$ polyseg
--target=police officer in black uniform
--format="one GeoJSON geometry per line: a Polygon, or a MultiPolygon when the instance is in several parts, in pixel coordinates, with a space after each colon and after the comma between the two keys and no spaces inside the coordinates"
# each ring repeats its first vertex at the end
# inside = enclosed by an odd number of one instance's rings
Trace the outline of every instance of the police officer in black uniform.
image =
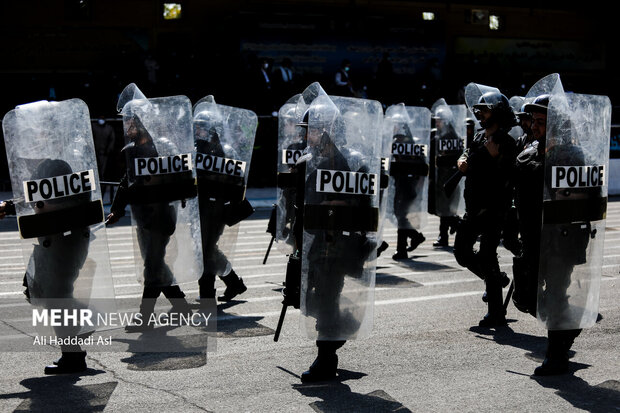
{"type": "Polygon", "coordinates": [[[459,197],[460,193],[454,193],[448,197],[443,190],[444,185],[454,174],[457,170],[456,163],[463,151],[463,145],[447,150],[439,150],[440,141],[452,143],[462,141],[451,122],[452,115],[448,113],[448,107],[439,107],[432,118],[435,124],[434,132],[431,138],[430,160],[431,160],[429,179],[429,213],[438,215],[440,219],[439,234],[438,239],[433,243],[433,247],[448,247],[449,234],[455,234],[460,217],[456,215],[449,215],[450,206],[455,202],[455,197],[459,197]]]}
{"type": "MultiPolygon", "coordinates": [[[[144,261],[144,286],[141,305],[139,310],[142,317],[142,324],[128,325],[125,330],[132,332],[151,330],[155,326],[148,322],[154,311],[156,301],[161,293],[168,298],[173,306],[172,312],[187,313],[192,312],[183,292],[175,282],[174,275],[165,261],[166,248],[176,228],[176,207],[169,202],[158,202],[154,200],[143,203],[140,196],[136,194],[136,187],[129,185],[129,173],[133,173],[133,169],[129,167],[121,181],[111,207],[111,212],[107,218],[107,224],[113,224],[125,215],[125,207],[130,204],[137,223],[137,236],[141,254],[144,261]]],[[[134,153],[128,155],[129,159],[153,157],[159,156],[152,138],[138,116],[134,114],[127,122],[126,130],[130,143],[124,147],[122,151],[130,151],[134,153]]],[[[150,178],[148,177],[135,177],[136,180],[150,178]]]]}
{"type": "MultiPolygon", "coordinates": [[[[320,228],[323,224],[321,217],[312,215],[304,216],[303,212],[304,204],[321,207],[326,206],[351,205],[350,194],[321,193],[315,190],[317,177],[316,170],[305,179],[305,166],[310,154],[322,158],[316,169],[347,171],[351,170],[346,158],[338,148],[326,129],[312,127],[307,136],[308,148],[297,164],[298,187],[296,193],[296,210],[298,214],[295,220],[296,247],[297,251],[289,260],[299,260],[301,248],[308,248],[308,266],[306,300],[307,310],[315,312],[307,315],[316,318],[316,328],[318,335],[316,342],[319,354],[308,370],[301,375],[302,382],[313,382],[332,379],[337,375],[338,358],[336,351],[344,345],[346,341],[333,338],[343,332],[337,330],[345,324],[355,331],[359,324],[347,311],[339,308],[339,298],[343,288],[345,275],[358,279],[363,271],[363,266],[366,259],[377,246],[362,234],[311,228],[320,228]],[[311,245],[302,245],[304,229],[315,236],[311,245]],[[308,196],[306,200],[304,194],[308,196]]],[[[286,291],[290,288],[287,273],[285,297],[293,291],[286,291]]],[[[358,207],[365,207],[365,197],[360,197],[358,207]]],[[[364,173],[364,165],[358,170],[364,173]]],[[[304,120],[307,124],[307,115],[304,120]]]]}
{"type": "Polygon", "coordinates": [[[459,159],[457,164],[459,169],[466,177],[464,194],[466,206],[466,212],[456,234],[454,252],[457,262],[471,271],[485,281],[488,312],[480,322],[479,326],[488,327],[506,326],[506,322],[501,288],[508,284],[509,280],[505,273],[500,272],[497,253],[505,217],[512,200],[512,184],[511,179],[516,153],[515,140],[507,133],[516,123],[515,116],[506,97],[498,91],[490,91],[482,95],[473,107],[474,113],[484,130],[476,134],[470,146],[459,159]],[[474,245],[480,236],[480,246],[478,251],[474,252],[474,245]]]}
{"type": "MultiPolygon", "coordinates": [[[[397,222],[397,252],[391,258],[395,260],[408,260],[408,251],[412,251],[426,240],[423,234],[412,226],[407,216],[417,197],[424,195],[416,191],[418,184],[428,173],[429,167],[424,156],[410,156],[394,155],[390,167],[390,175],[394,179],[393,209],[397,222]]],[[[411,131],[406,122],[397,122],[395,128],[399,128],[393,136],[393,143],[403,143],[410,144],[415,142],[411,131]]]]}
{"type": "MultiPolygon", "coordinates": [[[[531,113],[531,135],[516,159],[515,190],[519,219],[519,227],[523,244],[523,254],[515,259],[513,268],[515,284],[513,302],[520,311],[528,313],[536,317],[538,300],[546,294],[553,308],[545,308],[541,317],[549,319],[561,318],[561,313],[568,304],[568,297],[566,291],[571,281],[571,274],[575,265],[584,264],[587,245],[591,234],[589,226],[581,223],[563,225],[563,233],[553,237],[550,243],[545,248],[547,259],[552,261],[553,275],[543,280],[539,280],[539,268],[541,249],[541,230],[543,226],[543,191],[545,176],[550,177],[550,166],[555,165],[584,165],[584,154],[578,146],[566,144],[547,145],[547,113],[550,96],[546,94],[538,96],[533,102],[524,105],[524,111],[531,113]]],[[[576,337],[581,333],[582,329],[549,329],[546,355],[542,365],[536,368],[534,374],[540,376],[563,374],[568,370],[568,353],[576,337]]],[[[565,191],[558,190],[550,204],[566,197],[565,191]]],[[[596,187],[585,191],[597,191],[596,187]]],[[[577,196],[580,190],[573,190],[577,196]]],[[[554,215],[548,207],[548,214],[554,215]]]]}
{"type": "MultiPolygon", "coordinates": [[[[230,301],[247,290],[243,281],[232,268],[230,261],[218,247],[218,242],[224,231],[226,217],[232,208],[244,199],[244,183],[242,179],[232,182],[230,177],[212,173],[198,169],[197,176],[204,270],[199,282],[199,293],[201,301],[215,298],[215,282],[216,274],[226,274],[219,276],[226,286],[224,293],[218,297],[219,301],[230,301]]],[[[220,119],[219,125],[211,119],[201,118],[203,112],[198,114],[194,121],[196,151],[201,154],[222,157],[227,156],[220,140],[218,126],[222,127],[220,119]]]]}

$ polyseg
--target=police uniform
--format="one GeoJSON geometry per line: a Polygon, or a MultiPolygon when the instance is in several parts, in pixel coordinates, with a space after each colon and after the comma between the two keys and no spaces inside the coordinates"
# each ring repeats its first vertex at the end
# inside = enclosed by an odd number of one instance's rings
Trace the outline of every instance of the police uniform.
{"type": "Polygon", "coordinates": [[[492,106],[490,124],[499,126],[492,136],[486,136],[486,130],[475,135],[470,147],[459,159],[467,161],[467,167],[464,193],[466,212],[458,228],[454,246],[454,254],[457,262],[485,281],[485,300],[488,306],[488,314],[479,322],[480,326],[490,327],[506,325],[505,312],[503,305],[502,288],[510,282],[505,273],[500,272],[497,254],[497,248],[499,244],[506,215],[512,201],[512,176],[516,153],[515,140],[506,132],[517,122],[506,98],[498,92],[490,92],[481,96],[478,104],[492,106]],[[488,139],[492,139],[498,146],[499,156],[493,157],[485,145],[488,139]],[[475,253],[474,246],[479,236],[480,240],[479,250],[475,253]]]}
{"type": "MultiPolygon", "coordinates": [[[[408,215],[417,197],[421,197],[423,194],[417,192],[416,188],[420,186],[419,183],[428,173],[428,165],[424,159],[416,156],[412,158],[395,155],[390,167],[390,175],[392,176],[394,185],[393,204],[393,210],[397,223],[397,253],[392,258],[396,260],[401,259],[407,259],[407,251],[412,251],[425,241],[425,237],[411,225],[408,215]],[[406,244],[408,239],[410,239],[410,245],[406,244]]],[[[392,140],[397,143],[412,143],[413,139],[410,132],[407,127],[407,133],[395,135],[392,140]]]]}
{"type": "Polygon", "coordinates": [[[462,152],[457,149],[449,151],[439,152],[438,147],[440,141],[444,140],[453,142],[461,140],[451,124],[444,124],[441,129],[436,127],[432,140],[430,159],[431,159],[430,171],[437,171],[430,174],[429,185],[429,213],[434,214],[440,217],[439,235],[437,241],[433,243],[433,247],[443,247],[448,246],[448,233],[455,233],[459,221],[459,217],[455,215],[449,206],[454,203],[454,198],[459,197],[460,192],[453,192],[452,196],[447,196],[443,189],[445,183],[457,172],[456,163],[462,152]]]}
{"type": "MultiPolygon", "coordinates": [[[[148,320],[153,313],[156,300],[161,293],[172,302],[174,311],[189,313],[191,309],[185,298],[185,294],[176,283],[174,275],[165,261],[166,249],[171,237],[175,232],[177,215],[175,205],[169,202],[138,203],[133,188],[129,186],[129,173],[137,181],[151,178],[147,177],[135,177],[133,169],[129,168],[122,179],[111,207],[111,212],[117,217],[125,216],[125,208],[129,204],[136,223],[136,233],[141,255],[144,262],[144,268],[143,272],[144,286],[140,311],[143,321],[148,320]]],[[[130,159],[156,157],[158,154],[152,139],[137,117],[132,118],[137,122],[139,137],[122,150],[134,152],[128,155],[130,159]],[[139,144],[140,139],[145,139],[145,143],[139,144]]],[[[152,324],[144,322],[140,325],[127,327],[129,331],[153,328],[152,324]]]]}
{"type": "MultiPolygon", "coordinates": [[[[243,196],[242,192],[244,187],[239,179],[239,185],[229,185],[225,182],[216,182],[212,180],[217,178],[228,179],[228,177],[210,175],[208,171],[198,170],[198,193],[200,213],[201,231],[204,266],[203,274],[199,280],[199,293],[201,298],[215,298],[215,278],[218,274],[226,286],[224,294],[217,298],[221,301],[229,301],[239,294],[245,292],[247,288],[240,277],[236,274],[230,262],[224,253],[219,249],[217,244],[225,229],[226,216],[229,212],[232,205],[236,205],[243,196]],[[203,179],[208,176],[213,179],[203,179]]],[[[196,140],[196,148],[198,153],[225,158],[226,154],[217,134],[209,141],[202,139],[196,140]]]]}

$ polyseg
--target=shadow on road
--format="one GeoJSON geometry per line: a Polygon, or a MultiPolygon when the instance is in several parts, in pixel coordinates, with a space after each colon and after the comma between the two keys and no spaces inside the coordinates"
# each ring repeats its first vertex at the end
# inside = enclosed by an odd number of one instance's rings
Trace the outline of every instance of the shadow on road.
{"type": "MultiPolygon", "coordinates": [[[[477,334],[476,337],[487,340],[492,340],[501,345],[507,345],[529,351],[526,357],[541,362],[545,355],[547,339],[546,337],[536,336],[516,332],[509,327],[504,327],[493,329],[476,326],[472,326],[469,330],[477,334]]],[[[514,322],[517,320],[508,320],[508,322],[514,322]]]]}
{"type": "Polygon", "coordinates": [[[536,381],[545,388],[556,389],[556,394],[572,404],[575,408],[594,413],[603,413],[616,412],[620,411],[620,382],[616,380],[608,380],[597,385],[592,386],[582,379],[573,375],[574,372],[582,368],[587,368],[587,365],[575,363],[569,363],[570,373],[558,376],[540,377],[532,376],[532,379],[536,381]]]}
{"type": "Polygon", "coordinates": [[[40,377],[24,379],[20,383],[30,391],[0,395],[0,399],[6,399],[17,398],[24,399],[13,412],[100,412],[104,410],[111,395],[117,386],[117,382],[110,382],[80,386],[76,385],[81,376],[94,376],[105,372],[100,370],[88,369],[85,373],[79,374],[40,377]]]}
{"type": "Polygon", "coordinates": [[[308,397],[319,398],[322,400],[313,402],[309,404],[314,411],[322,413],[350,411],[358,413],[369,412],[398,412],[403,413],[411,411],[394,399],[383,390],[376,390],[367,394],[363,394],[352,392],[350,387],[342,382],[349,380],[357,380],[365,376],[365,373],[356,372],[340,369],[338,369],[338,378],[332,381],[309,384],[295,384],[292,387],[303,395],[308,397]]]}

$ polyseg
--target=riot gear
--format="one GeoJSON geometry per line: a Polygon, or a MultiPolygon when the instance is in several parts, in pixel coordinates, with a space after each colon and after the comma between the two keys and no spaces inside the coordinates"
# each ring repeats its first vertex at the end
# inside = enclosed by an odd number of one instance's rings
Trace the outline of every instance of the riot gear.
{"type": "Polygon", "coordinates": [[[464,149],[466,107],[462,105],[455,105],[449,106],[442,97],[431,108],[435,125],[434,133],[431,140],[429,184],[429,213],[434,214],[440,217],[440,231],[438,239],[433,243],[433,247],[444,247],[448,245],[448,232],[455,233],[458,223],[460,214],[464,208],[462,182],[448,197],[444,189],[444,185],[457,171],[457,161],[464,149]]]}
{"type": "Polygon", "coordinates": [[[464,193],[466,208],[466,212],[457,232],[454,249],[455,258],[460,265],[464,266],[485,281],[488,313],[480,322],[479,326],[490,327],[506,325],[505,312],[502,295],[502,289],[507,283],[505,274],[500,271],[497,255],[497,251],[506,215],[512,201],[511,177],[516,153],[515,141],[507,132],[514,124],[515,116],[505,96],[496,88],[470,83],[466,88],[466,101],[469,107],[475,111],[485,130],[476,134],[471,145],[458,161],[459,168],[466,176],[464,193]],[[473,247],[480,236],[480,246],[478,251],[474,252],[473,247]]]}
{"type": "MultiPolygon", "coordinates": [[[[88,109],[85,103],[77,98],[59,102],[41,101],[19,106],[6,114],[3,120],[3,129],[15,206],[24,257],[29,257],[26,261],[26,273],[24,278],[25,294],[32,305],[47,311],[89,310],[95,315],[115,311],[114,290],[111,272],[96,158],[88,109]]],[[[61,346],[62,356],[56,364],[45,367],[45,374],[75,373],[86,369],[85,354],[80,345],[63,345],[61,346]]],[[[98,329],[96,325],[64,325],[49,327],[37,325],[38,334],[65,339],[85,338],[98,329]]]]}
{"type": "Polygon", "coordinates": [[[402,103],[387,108],[384,120],[384,129],[392,136],[390,174],[390,182],[387,212],[388,217],[397,227],[397,251],[392,258],[396,260],[408,259],[407,251],[412,251],[424,241],[425,237],[420,231],[427,223],[428,195],[429,149],[431,118],[431,113],[429,109],[421,107],[407,107],[402,103]]]}
{"type": "Polygon", "coordinates": [[[513,270],[515,275],[515,304],[519,310],[535,314],[548,330],[548,343],[545,361],[535,371],[536,375],[563,374],[568,368],[568,351],[581,329],[592,326],[597,320],[607,193],[606,181],[602,178],[608,162],[608,136],[610,128],[610,105],[608,97],[564,93],[558,74],[551,74],[533,85],[526,97],[532,100],[523,108],[533,114],[532,132],[534,139],[517,157],[518,179],[516,183],[517,205],[519,209],[520,228],[524,247],[522,256],[515,259],[513,270]]]}
{"type": "MultiPolygon", "coordinates": [[[[302,382],[330,379],[336,376],[337,361],[336,350],[348,340],[367,336],[371,327],[374,277],[377,241],[379,178],[380,160],[378,156],[383,113],[379,102],[352,98],[329,96],[316,87],[320,93],[313,93],[313,99],[300,99],[295,103],[298,109],[296,123],[306,123],[303,119],[307,113],[307,128],[302,129],[307,137],[307,146],[292,168],[281,168],[296,175],[294,228],[296,252],[289,257],[282,317],[288,305],[299,306],[301,310],[301,328],[308,337],[316,339],[319,355],[308,371],[301,375],[302,382]],[[295,298],[296,283],[291,275],[297,270],[301,272],[300,296],[299,303],[295,298]]],[[[277,332],[281,331],[281,316],[277,332]]]]}
{"type": "MultiPolygon", "coordinates": [[[[144,286],[140,310],[143,320],[149,320],[154,311],[155,301],[162,292],[171,302],[174,312],[190,313],[191,310],[179,285],[196,280],[202,271],[202,254],[199,237],[198,202],[196,195],[193,137],[191,118],[191,104],[185,96],[175,96],[147,99],[135,84],[130,84],[121,92],[117,107],[123,116],[126,144],[123,150],[127,160],[127,168],[111,207],[110,224],[124,214],[126,204],[130,205],[132,217],[134,244],[138,249],[135,254],[138,279],[144,286]]],[[[154,328],[150,322],[127,326],[129,332],[154,328]]]]}
{"type": "Polygon", "coordinates": [[[505,95],[502,94],[497,91],[489,91],[480,96],[478,103],[473,106],[473,113],[480,122],[481,126],[485,128],[495,123],[501,128],[508,130],[517,124],[515,116],[505,95]],[[491,117],[485,120],[481,119],[481,113],[483,110],[487,110],[491,112],[491,117]]]}
{"type": "Polygon", "coordinates": [[[201,305],[209,299],[215,298],[215,279],[217,275],[227,286],[223,294],[217,298],[221,301],[229,301],[248,289],[236,273],[229,258],[233,255],[238,233],[240,222],[254,212],[245,195],[257,122],[257,114],[248,110],[217,104],[211,95],[194,106],[194,120],[197,176],[204,269],[199,281],[201,305]]]}

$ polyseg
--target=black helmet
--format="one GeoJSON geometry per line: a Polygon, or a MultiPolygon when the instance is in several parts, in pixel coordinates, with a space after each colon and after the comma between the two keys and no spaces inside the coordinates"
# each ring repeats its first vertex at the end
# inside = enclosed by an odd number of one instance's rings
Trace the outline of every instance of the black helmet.
{"type": "Polygon", "coordinates": [[[542,113],[546,114],[548,108],[550,96],[549,94],[543,94],[535,98],[533,102],[524,105],[523,111],[530,113],[536,112],[534,113],[542,113]]]}
{"type": "Polygon", "coordinates": [[[519,110],[515,112],[516,115],[519,120],[532,118],[531,117],[531,113],[530,112],[526,110],[527,103],[523,103],[525,104],[522,104],[519,110]]]}
{"type": "Polygon", "coordinates": [[[479,99],[477,104],[473,105],[473,110],[474,114],[481,122],[481,127],[486,127],[486,123],[490,124],[497,123],[501,129],[509,129],[516,125],[517,123],[515,115],[506,96],[497,91],[491,91],[483,94],[479,99]],[[484,124],[479,115],[482,107],[488,108],[492,114],[491,118],[484,124]]]}

